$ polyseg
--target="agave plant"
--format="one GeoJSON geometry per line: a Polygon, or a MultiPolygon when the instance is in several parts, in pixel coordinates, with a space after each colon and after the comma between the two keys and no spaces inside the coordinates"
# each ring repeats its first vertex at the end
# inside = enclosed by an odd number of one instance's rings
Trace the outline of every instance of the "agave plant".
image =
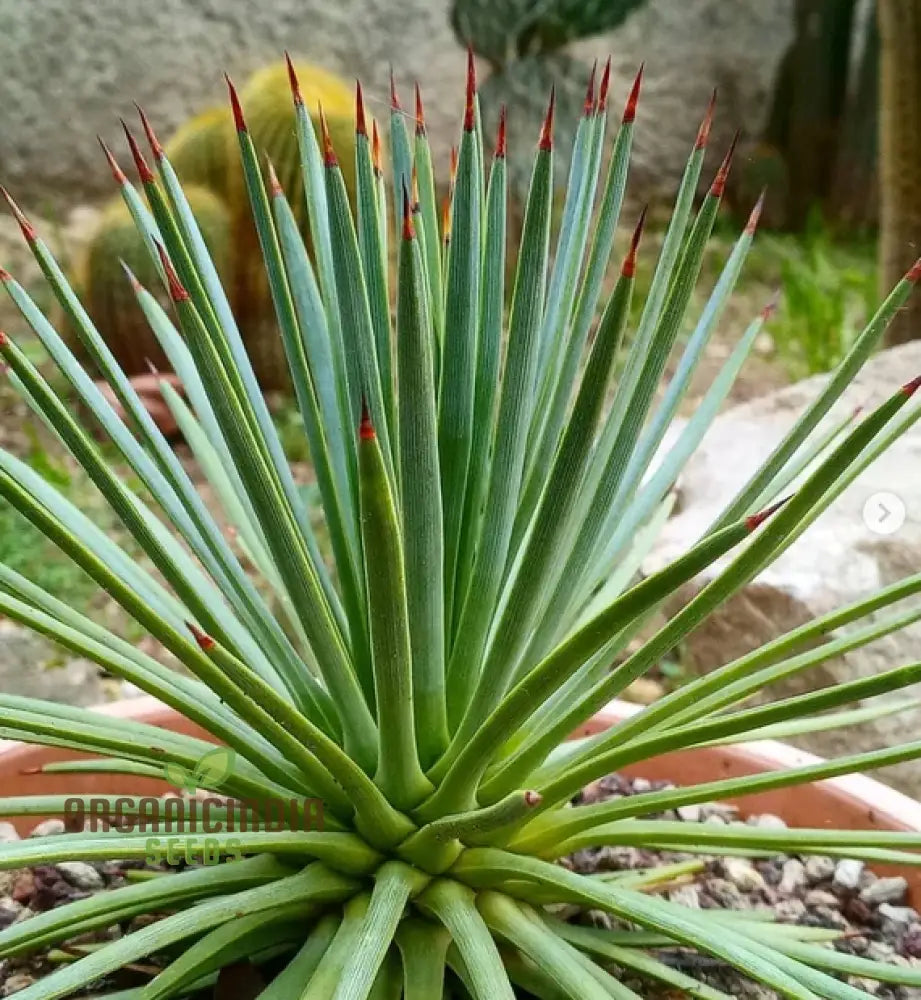
{"type": "MultiPolygon", "coordinates": [[[[315,133],[292,72],[293,108],[314,252],[310,257],[270,165],[264,173],[231,85],[232,106],[252,210],[316,477],[323,524],[309,514],[259,391],[223,290],[169,161],[147,122],[156,173],[130,138],[146,202],[119,170],[122,193],[172,298],[172,316],[129,274],[139,304],[186,389],[188,404],[163,389],[234,534],[229,539],[152,423],[39,236],[10,202],[48,282],[129,416],[122,424],[19,283],[4,273],[5,287],[71,388],[62,397],[10,339],[1,339],[9,377],[93,480],[151,564],[139,563],[21,461],[0,452],[0,494],[59,546],[185,668],[174,671],[6,567],[0,567],[0,611],[135,684],[199,726],[207,739],[14,695],[0,695],[0,736],[92,755],[48,770],[169,778],[220,795],[220,833],[207,832],[219,864],[170,867],[0,931],[0,956],[17,955],[148,912],[161,918],[81,956],[20,992],[21,1000],[53,1000],[81,990],[146,955],[166,956],[168,965],[130,997],[151,1000],[188,995],[215,981],[219,969],[243,961],[281,965],[263,998],[635,998],[609,964],[690,996],[724,1000],[725,995],[656,958],[656,945],[695,949],[796,1000],[866,996],[841,974],[921,986],[921,971],[876,963],[822,946],[835,932],[728,919],[718,911],[692,911],[647,891],[675,871],[594,877],[557,862],[586,845],[630,845],[711,853],[815,852],[916,866],[921,834],[694,825],[642,818],[672,807],[796,784],[921,756],[921,741],[794,769],[571,807],[582,787],[612,771],[681,748],[853,723],[893,707],[845,708],[859,699],[900,690],[921,679],[921,662],[755,708],[745,704],[772,683],[904,626],[921,612],[883,610],[921,591],[921,573],[804,626],[700,678],[602,734],[567,742],[568,736],[786,549],[878,454],[918,418],[914,379],[861,421],[837,422],[832,409],[921,275],[918,264],[892,292],[813,404],[701,539],[667,569],[637,581],[637,569],[669,510],[672,486],[727,393],[771,309],[755,316],[670,451],[653,461],[754,239],[757,205],[682,348],[678,346],[729,168],[729,154],[695,210],[713,104],[698,133],[635,329],[630,321],[642,219],[608,282],[627,174],[640,79],[606,150],[608,74],[589,87],[552,254],[553,98],[538,143],[508,308],[504,119],[487,171],[472,64],[446,225],[441,223],[421,105],[413,130],[395,102],[390,128],[393,189],[388,194],[358,100],[354,217],[328,132],[315,133]],[[640,646],[631,641],[669,594],[720,559],[715,579],[640,646]],[[266,807],[244,831],[235,825],[245,802],[300,802],[281,829],[266,807]],[[563,922],[557,902],[608,913],[616,931],[563,922]],[[112,438],[105,454],[71,414],[71,391],[112,438]],[[323,800],[323,829],[304,821],[313,801],[323,800]],[[657,392],[673,351],[678,363],[662,394],[657,392]]],[[[2,866],[148,856],[151,831],[92,829],[0,846],[2,866]]],[[[63,794],[1,800],[0,815],[60,815],[63,794]]],[[[141,797],[110,797],[104,814],[130,817],[144,807],[141,797]]],[[[183,838],[203,833],[194,816],[179,817],[170,832],[183,838]]]]}

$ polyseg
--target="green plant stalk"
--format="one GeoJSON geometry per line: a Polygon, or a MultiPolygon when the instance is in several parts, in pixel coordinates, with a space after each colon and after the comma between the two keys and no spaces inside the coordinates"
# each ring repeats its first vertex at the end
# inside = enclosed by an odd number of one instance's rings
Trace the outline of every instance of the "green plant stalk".
{"type": "Polygon", "coordinates": [[[413,674],[402,538],[400,534],[394,502],[377,436],[366,411],[362,418],[359,447],[360,505],[373,671],[375,685],[379,740],[379,755],[375,781],[393,805],[402,809],[411,808],[424,798],[431,788],[421,769],[415,737],[413,674]]]}
{"type": "MultiPolygon", "coordinates": [[[[399,438],[405,579],[411,653],[415,735],[421,766],[430,766],[444,750],[448,741],[445,683],[445,646],[442,511],[435,403],[433,337],[421,256],[411,219],[400,243],[399,290],[397,305],[397,367],[399,379],[399,438]]],[[[404,228],[408,216],[404,204],[404,228]]]]}

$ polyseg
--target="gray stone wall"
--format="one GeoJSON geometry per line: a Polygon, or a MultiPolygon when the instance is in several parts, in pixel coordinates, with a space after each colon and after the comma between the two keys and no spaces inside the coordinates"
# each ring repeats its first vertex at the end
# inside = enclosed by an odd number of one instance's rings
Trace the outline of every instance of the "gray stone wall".
{"type": "MultiPolygon", "coordinates": [[[[448,0],[156,0],[0,0],[0,178],[39,212],[42,200],[53,203],[94,196],[112,189],[94,139],[98,132],[121,149],[117,116],[133,116],[135,99],[144,106],[165,136],[187,115],[224,97],[221,73],[225,70],[239,80],[288,49],[348,78],[361,75],[372,110],[381,115],[386,110],[389,64],[393,64],[408,101],[413,78],[423,81],[431,133],[441,167],[458,125],[464,57],[449,27],[448,0]]],[[[752,133],[760,127],[773,73],[790,36],[790,0],[763,3],[752,0],[653,0],[611,36],[576,45],[572,52],[589,61],[614,53],[614,101],[620,103],[640,60],[647,60],[647,83],[637,137],[637,175],[644,196],[672,188],[710,89],[717,85],[722,93],[718,138],[743,125],[752,133]]]]}

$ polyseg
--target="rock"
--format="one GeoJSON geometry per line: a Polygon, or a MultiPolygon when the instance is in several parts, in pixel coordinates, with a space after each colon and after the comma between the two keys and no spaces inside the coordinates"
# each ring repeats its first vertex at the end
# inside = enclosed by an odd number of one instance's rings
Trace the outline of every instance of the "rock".
{"type": "Polygon", "coordinates": [[[820,907],[829,908],[833,908],[838,906],[838,899],[834,894],[825,890],[817,889],[810,889],[804,897],[804,901],[807,907],[812,908],[820,907]]]}
{"type": "Polygon", "coordinates": [[[623,699],[641,705],[650,705],[662,697],[665,691],[662,685],[654,679],[642,677],[635,680],[624,690],[623,699]]]}
{"type": "MultiPolygon", "coordinates": [[[[826,512],[768,568],[696,628],[683,644],[684,660],[691,670],[703,671],[736,658],[791,629],[917,571],[921,558],[921,514],[915,472],[921,465],[921,424],[916,424],[853,482],[826,512]],[[864,523],[863,508],[868,499],[881,490],[901,495],[907,506],[907,519],[894,535],[877,535],[864,523]]],[[[700,450],[684,470],[679,484],[680,512],[667,523],[656,547],[644,565],[646,573],[662,568],[694,543],[790,428],[828,380],[824,374],[726,411],[714,424],[700,450]]],[[[915,661],[921,640],[920,622],[870,646],[830,660],[770,687],[769,697],[786,697],[848,680],[876,675],[880,670],[915,661]]],[[[921,340],[877,354],[864,368],[822,426],[839,421],[859,404],[870,410],[886,399],[910,374],[921,370],[921,340]]],[[[921,707],[840,731],[832,730],[798,737],[792,742],[830,758],[912,741],[921,727],[921,707]]],[[[914,796],[921,794],[921,770],[913,760],[879,772],[884,778],[914,796]]],[[[672,615],[726,566],[722,559],[673,597],[662,611],[672,615]]]]}
{"type": "Polygon", "coordinates": [[[0,995],[7,997],[32,985],[35,981],[35,977],[25,972],[18,972],[8,976],[0,989],[0,995]]]}
{"type": "Polygon", "coordinates": [[[761,874],[745,858],[725,857],[721,863],[723,873],[727,879],[743,893],[749,893],[765,888],[765,881],[761,874]]]}
{"type": "Polygon", "coordinates": [[[15,826],[10,822],[0,822],[0,843],[12,843],[18,841],[20,838],[15,826]]]}
{"type": "Polygon", "coordinates": [[[799,923],[806,913],[806,906],[802,899],[794,898],[779,900],[774,906],[774,912],[777,920],[784,923],[799,923]]]}
{"type": "Polygon", "coordinates": [[[747,821],[749,825],[755,826],[764,829],[787,829],[787,823],[781,818],[772,814],[766,813],[751,817],[747,821]]]}
{"type": "Polygon", "coordinates": [[[74,861],[72,862],[59,862],[56,867],[70,885],[80,889],[91,891],[104,888],[105,882],[102,876],[96,869],[86,862],[74,861]]]}
{"type": "Polygon", "coordinates": [[[843,859],[837,863],[833,878],[833,884],[836,888],[849,891],[856,890],[860,884],[861,879],[865,866],[862,861],[851,859],[843,859]]]}
{"type": "MultiPolygon", "coordinates": [[[[95,143],[95,132],[118,141],[117,116],[134,116],[133,100],[141,103],[164,138],[192,113],[227,98],[220,78],[226,69],[239,84],[254,70],[280,58],[286,49],[350,80],[359,75],[375,113],[386,119],[389,66],[393,65],[405,105],[410,104],[413,79],[422,82],[427,126],[441,174],[456,133],[462,105],[465,54],[452,29],[450,0],[278,0],[269,6],[255,7],[246,0],[225,0],[221,4],[75,5],[69,0],[46,0],[40,5],[0,0],[0,60],[4,66],[5,112],[0,152],[5,182],[17,193],[110,193],[111,181],[95,143]],[[49,80],[54,80],[54,102],[47,100],[49,80]],[[138,72],[138,52],[143,52],[143,72],[138,72]]],[[[769,107],[776,69],[793,34],[792,2],[727,4],[719,0],[699,0],[693,6],[669,0],[651,0],[615,31],[570,44],[565,51],[585,64],[586,77],[593,59],[612,53],[612,114],[617,114],[641,59],[647,61],[634,153],[638,198],[662,191],[672,195],[712,87],[720,87],[720,112],[715,123],[714,165],[735,128],[744,126],[748,136],[760,134],[769,107]]],[[[533,144],[535,132],[510,114],[511,144],[533,144]]],[[[490,68],[483,62],[479,74],[485,79],[490,68]]]]}
{"type": "Polygon", "coordinates": [[[686,885],[668,891],[667,897],[670,902],[692,909],[700,909],[700,892],[697,886],[691,885],[686,885]]]}
{"type": "Polygon", "coordinates": [[[806,879],[811,886],[828,880],[833,877],[836,867],[835,859],[824,856],[810,856],[805,858],[804,863],[806,879]]]}
{"type": "Polygon", "coordinates": [[[805,867],[802,862],[795,858],[791,858],[783,864],[782,875],[778,888],[781,893],[790,894],[798,893],[806,884],[805,867]]]}
{"type": "Polygon", "coordinates": [[[879,905],[885,903],[899,903],[905,898],[908,886],[907,880],[900,876],[893,876],[878,879],[861,890],[859,896],[861,900],[869,905],[879,905]]]}
{"type": "Polygon", "coordinates": [[[25,907],[10,896],[0,897],[0,931],[21,919],[27,912],[25,907]]]}
{"type": "Polygon", "coordinates": [[[693,805],[679,806],[676,810],[679,819],[685,822],[700,822],[702,818],[702,813],[700,805],[692,804],[693,805]]]}
{"type": "Polygon", "coordinates": [[[108,700],[102,680],[102,670],[96,665],[85,659],[63,661],[60,649],[36,634],[5,620],[0,625],[0,689],[7,693],[81,706],[98,704],[108,700]]]}

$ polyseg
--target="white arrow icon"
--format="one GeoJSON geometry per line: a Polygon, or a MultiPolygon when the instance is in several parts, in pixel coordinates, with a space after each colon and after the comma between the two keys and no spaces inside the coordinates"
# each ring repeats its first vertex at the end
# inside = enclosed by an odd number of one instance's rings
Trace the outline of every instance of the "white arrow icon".
{"type": "Polygon", "coordinates": [[[901,498],[894,493],[883,491],[872,494],[866,501],[863,507],[863,520],[868,529],[877,534],[884,535],[891,535],[898,531],[904,523],[906,518],[906,510],[905,505],[901,498]]]}

